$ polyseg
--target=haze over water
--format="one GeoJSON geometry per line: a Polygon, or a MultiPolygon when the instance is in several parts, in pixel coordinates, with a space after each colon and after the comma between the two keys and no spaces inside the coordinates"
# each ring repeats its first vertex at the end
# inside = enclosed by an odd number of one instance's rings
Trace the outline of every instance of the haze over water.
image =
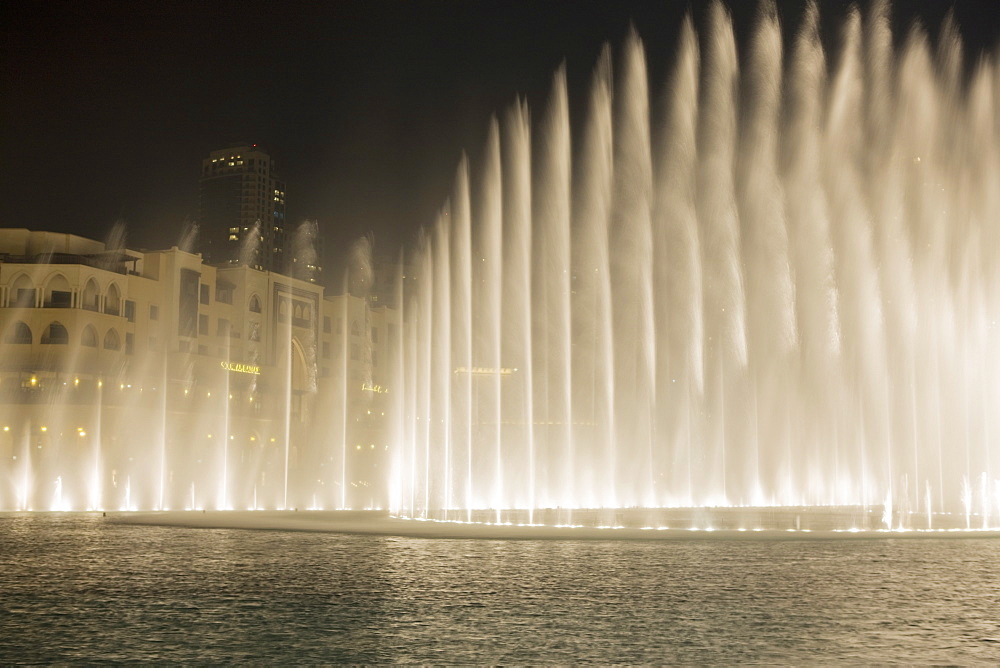
{"type": "Polygon", "coordinates": [[[406,305],[407,330],[400,344],[392,508],[403,515],[440,516],[447,510],[735,505],[886,505],[888,523],[913,513],[964,512],[973,526],[1000,523],[1000,420],[993,409],[1000,398],[1000,265],[1000,70],[995,53],[967,66],[960,37],[950,20],[942,25],[935,46],[919,26],[904,35],[891,34],[886,3],[839,17],[841,37],[834,53],[822,49],[816,6],[810,5],[786,53],[776,10],[766,2],[741,61],[728,12],[715,2],[702,35],[685,21],[668,82],[649,81],[642,39],[633,33],[613,59],[606,48],[595,66],[583,132],[571,132],[565,71],[556,72],[549,101],[537,118],[520,99],[490,127],[481,166],[460,165],[452,197],[434,227],[425,232],[412,263],[418,289],[406,305]]]}

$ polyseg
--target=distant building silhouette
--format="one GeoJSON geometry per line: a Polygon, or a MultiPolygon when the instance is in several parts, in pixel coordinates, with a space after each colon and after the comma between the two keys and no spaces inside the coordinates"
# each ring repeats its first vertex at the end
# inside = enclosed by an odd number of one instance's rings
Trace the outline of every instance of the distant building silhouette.
{"type": "Polygon", "coordinates": [[[285,183],[277,177],[274,162],[266,151],[254,144],[234,146],[214,151],[202,161],[199,204],[200,248],[205,261],[213,265],[244,264],[265,271],[286,272],[286,257],[285,183]]]}

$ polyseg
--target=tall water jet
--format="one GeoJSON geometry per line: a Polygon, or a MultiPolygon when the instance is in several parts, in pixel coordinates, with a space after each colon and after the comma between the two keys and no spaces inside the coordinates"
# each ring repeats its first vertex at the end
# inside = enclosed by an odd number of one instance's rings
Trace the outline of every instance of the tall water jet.
{"type": "Polygon", "coordinates": [[[747,412],[744,373],[747,361],[744,282],[740,262],[740,229],[736,205],[733,166],[737,135],[737,116],[738,66],[735,41],[730,17],[719,1],[711,4],[709,34],[706,39],[705,58],[702,74],[697,149],[698,154],[696,208],[703,235],[703,271],[706,354],[705,361],[705,406],[716,418],[706,421],[707,432],[697,457],[698,486],[712,492],[712,503],[725,504],[730,500],[731,459],[739,450],[735,437],[745,426],[747,412]]]}
{"type": "Polygon", "coordinates": [[[188,253],[193,253],[198,243],[200,228],[197,222],[186,220],[182,226],[182,231],[177,243],[178,249],[188,253]]]}
{"type": "Polygon", "coordinates": [[[615,139],[612,167],[613,183],[609,246],[611,290],[618,298],[612,300],[615,400],[616,448],[627,455],[619,458],[614,485],[619,489],[634,487],[628,505],[654,506],[654,467],[651,447],[655,436],[653,432],[653,412],[656,399],[652,291],[653,249],[651,223],[652,188],[652,164],[650,148],[649,99],[644,49],[637,34],[632,31],[624,44],[620,85],[615,89],[614,118],[615,139]]]}
{"type": "Polygon", "coordinates": [[[472,309],[472,254],[470,186],[467,161],[463,159],[459,165],[451,209],[450,231],[452,240],[450,264],[452,273],[449,283],[452,289],[450,297],[458,316],[451,319],[452,369],[468,368],[469,373],[457,373],[455,380],[454,412],[451,422],[452,432],[450,436],[451,450],[449,457],[454,463],[453,467],[463,472],[464,483],[453,489],[450,507],[468,508],[472,505],[474,404],[473,400],[472,349],[473,314],[472,309]]]}
{"type": "MultiPolygon", "coordinates": [[[[261,265],[263,248],[262,247],[263,240],[261,232],[261,221],[258,219],[254,224],[242,237],[238,254],[240,264],[247,266],[257,267],[261,265]]],[[[197,234],[197,227],[194,227],[194,234],[197,234]]]]}
{"type": "Polygon", "coordinates": [[[573,442],[573,416],[571,402],[571,325],[570,302],[572,280],[570,255],[571,153],[565,68],[560,68],[554,77],[551,97],[543,124],[542,140],[539,144],[538,188],[548,197],[533,199],[533,301],[532,319],[534,407],[537,429],[537,442],[545,447],[539,451],[538,504],[548,506],[551,493],[557,498],[565,494],[572,496],[576,472],[573,442]]]}
{"type": "MultiPolygon", "coordinates": [[[[481,362],[491,373],[470,375],[474,392],[473,418],[476,425],[473,435],[471,464],[472,468],[472,489],[482,491],[473,497],[471,507],[485,507],[499,508],[504,495],[504,429],[502,421],[503,353],[502,345],[503,241],[502,175],[499,124],[494,117],[490,122],[479,191],[479,207],[474,214],[480,225],[474,238],[473,274],[475,278],[472,309],[473,359],[481,362]]],[[[405,351],[401,361],[406,359],[405,351]]]]}
{"type": "Polygon", "coordinates": [[[656,265],[654,278],[655,286],[663,286],[656,294],[657,366],[656,387],[665,408],[658,412],[657,433],[670,444],[671,461],[664,463],[670,472],[666,486],[670,491],[660,503],[690,505],[693,491],[692,470],[693,447],[700,437],[691,414],[699,404],[704,387],[703,309],[702,272],[700,238],[695,207],[698,116],[699,58],[698,41],[689,15],[682,24],[676,63],[666,93],[665,119],[656,152],[660,155],[654,220],[656,265]]]}
{"type": "Polygon", "coordinates": [[[590,111],[585,127],[581,161],[575,175],[577,186],[572,248],[576,299],[572,303],[574,354],[572,375],[577,381],[573,387],[574,414],[591,416],[576,446],[578,467],[576,489],[586,495],[586,505],[615,507],[619,505],[614,486],[602,483],[617,478],[618,458],[615,446],[614,369],[609,244],[609,228],[612,206],[613,129],[612,124],[612,80],[610,48],[606,46],[602,51],[594,71],[590,97],[590,111]]]}
{"type": "Polygon", "coordinates": [[[776,9],[772,3],[764,3],[752,42],[741,94],[742,108],[736,171],[738,203],[740,214],[743,265],[746,273],[746,303],[749,358],[748,369],[752,432],[744,444],[745,454],[740,487],[749,491],[749,496],[735,501],[757,505],[779,501],[786,504],[796,502],[793,479],[801,477],[798,471],[792,471],[792,442],[801,439],[798,433],[790,433],[792,414],[799,412],[796,404],[780,402],[781,394],[796,395],[793,353],[798,345],[785,210],[784,188],[778,176],[778,144],[782,75],[782,44],[776,9]],[[761,451],[761,434],[775,439],[761,451]],[[778,496],[765,498],[762,489],[772,489],[778,496]],[[762,412],[761,407],[776,407],[762,412]]]}
{"type": "Polygon", "coordinates": [[[506,435],[503,478],[506,485],[505,506],[532,509],[536,507],[538,461],[536,457],[533,384],[532,293],[531,147],[529,115],[526,102],[518,101],[509,111],[507,118],[503,174],[504,227],[502,304],[503,336],[501,357],[506,368],[515,370],[502,402],[504,406],[504,419],[512,427],[506,435]]]}
{"type": "Polygon", "coordinates": [[[840,476],[838,424],[832,417],[840,412],[840,406],[825,407],[822,398],[827,396],[827,402],[839,400],[838,393],[828,394],[830,383],[840,383],[838,360],[840,353],[839,293],[834,276],[835,266],[830,234],[830,216],[826,193],[822,183],[822,147],[823,97],[827,86],[825,57],[819,41],[818,7],[810,2],[796,37],[787,79],[785,118],[786,130],[782,138],[781,180],[784,186],[790,262],[794,270],[794,305],[799,336],[798,375],[796,381],[800,389],[801,427],[798,446],[805,452],[802,463],[805,487],[818,493],[818,498],[835,498],[840,476]]]}

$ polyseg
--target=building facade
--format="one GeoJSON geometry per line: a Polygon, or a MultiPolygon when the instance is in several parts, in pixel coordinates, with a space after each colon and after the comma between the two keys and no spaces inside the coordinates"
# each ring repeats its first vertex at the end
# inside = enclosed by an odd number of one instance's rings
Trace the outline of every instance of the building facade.
{"type": "Polygon", "coordinates": [[[101,243],[71,235],[8,229],[0,231],[0,464],[0,509],[95,508],[363,508],[384,506],[390,412],[389,374],[399,334],[398,312],[349,295],[328,295],[315,283],[242,264],[207,264],[201,256],[174,248],[155,252],[107,251],[101,243]]]}

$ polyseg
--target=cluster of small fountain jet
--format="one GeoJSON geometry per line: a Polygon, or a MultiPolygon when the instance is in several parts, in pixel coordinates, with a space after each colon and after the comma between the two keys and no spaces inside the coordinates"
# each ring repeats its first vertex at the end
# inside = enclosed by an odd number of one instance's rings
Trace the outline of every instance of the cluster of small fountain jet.
{"type": "Polygon", "coordinates": [[[699,36],[688,18],[681,28],[663,105],[649,82],[643,44],[633,32],[613,64],[607,47],[596,64],[582,132],[571,131],[565,70],[558,71],[541,122],[533,125],[522,100],[490,127],[480,168],[460,164],[453,194],[413,255],[417,291],[407,302],[397,385],[402,391],[389,506],[400,516],[462,520],[520,509],[558,509],[778,506],[879,508],[888,527],[952,512],[970,526],[1000,526],[1000,123],[1000,66],[993,55],[968,64],[953,21],[943,23],[935,45],[918,25],[895,45],[886,3],[847,12],[834,54],[820,43],[818,7],[811,3],[786,50],[774,4],[765,3],[741,59],[727,10],[716,1],[699,36]]]}

